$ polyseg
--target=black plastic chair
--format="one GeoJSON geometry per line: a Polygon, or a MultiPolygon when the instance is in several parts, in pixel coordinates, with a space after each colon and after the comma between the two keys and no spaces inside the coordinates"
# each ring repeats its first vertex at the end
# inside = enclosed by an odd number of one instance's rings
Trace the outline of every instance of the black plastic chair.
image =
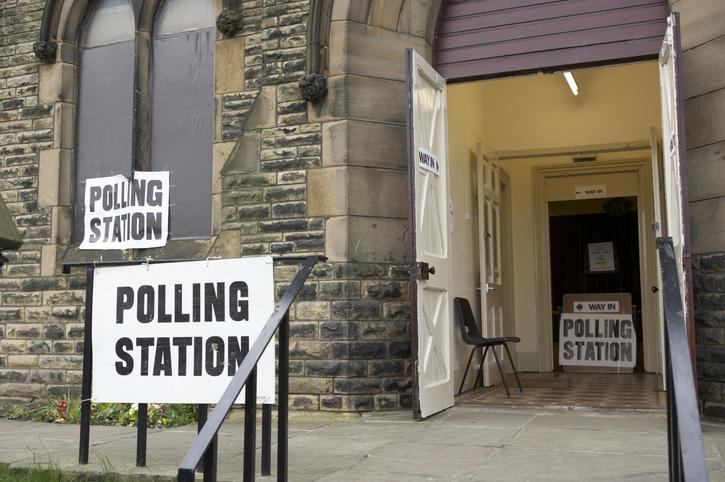
{"type": "MultiPolygon", "coordinates": [[[[512,367],[520,392],[523,393],[523,389],[515,366],[508,347],[506,343],[511,342],[517,343],[521,339],[515,336],[507,337],[485,338],[480,334],[475,318],[468,300],[464,298],[455,298],[454,302],[456,314],[456,318],[459,324],[464,342],[473,346],[458,393],[462,393],[464,383],[474,354],[477,348],[482,350],[482,356],[477,376],[473,387],[475,390],[479,377],[482,378],[482,371],[485,358],[489,348],[501,345],[504,347],[512,367]]],[[[496,364],[500,373],[502,383],[509,399],[510,394],[498,356],[494,348],[492,351],[496,364]]],[[[483,380],[481,384],[483,387],[483,380]]]]}

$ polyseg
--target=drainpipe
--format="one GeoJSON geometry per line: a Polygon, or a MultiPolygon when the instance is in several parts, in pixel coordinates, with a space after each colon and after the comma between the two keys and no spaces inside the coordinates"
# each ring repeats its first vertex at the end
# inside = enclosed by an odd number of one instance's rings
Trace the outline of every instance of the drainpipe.
{"type": "Polygon", "coordinates": [[[303,76],[298,82],[301,92],[303,98],[310,102],[315,102],[325,97],[328,91],[326,78],[321,72],[321,58],[320,29],[322,18],[322,0],[311,0],[311,8],[309,24],[309,51],[308,73],[303,76]]]}
{"type": "Polygon", "coordinates": [[[56,0],[47,0],[43,14],[39,37],[38,41],[33,44],[33,50],[34,54],[39,61],[43,63],[55,63],[57,48],[57,43],[55,39],[51,38],[52,19],[54,19],[58,4],[56,0]]]}

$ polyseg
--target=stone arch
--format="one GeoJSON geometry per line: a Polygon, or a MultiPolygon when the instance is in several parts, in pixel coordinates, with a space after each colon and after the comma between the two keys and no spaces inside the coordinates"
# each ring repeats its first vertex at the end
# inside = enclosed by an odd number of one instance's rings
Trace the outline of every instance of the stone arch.
{"type": "Polygon", "coordinates": [[[327,254],[331,259],[355,262],[409,262],[408,227],[406,117],[406,48],[413,48],[430,60],[437,17],[444,0],[335,0],[326,22],[329,38],[325,72],[328,78],[328,97],[308,107],[309,117],[322,123],[323,167],[308,172],[310,190],[309,215],[328,218],[326,236],[333,241],[327,254]],[[334,195],[317,201],[314,186],[334,185],[342,186],[334,195]],[[366,196],[370,192],[382,193],[376,199],[366,196]]]}
{"type": "Polygon", "coordinates": [[[445,0],[344,0],[335,2],[332,20],[346,20],[424,38],[432,44],[434,36],[438,15],[445,0]]]}

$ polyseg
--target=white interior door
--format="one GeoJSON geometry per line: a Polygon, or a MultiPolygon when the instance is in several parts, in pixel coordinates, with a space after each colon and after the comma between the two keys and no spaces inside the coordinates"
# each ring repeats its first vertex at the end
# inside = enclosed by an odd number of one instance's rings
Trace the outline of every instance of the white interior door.
{"type": "Polygon", "coordinates": [[[668,25],[659,58],[661,97],[663,160],[662,158],[662,187],[664,194],[663,235],[672,237],[677,261],[678,274],[683,295],[685,312],[688,313],[685,273],[683,255],[686,241],[683,220],[683,189],[681,171],[685,155],[682,107],[678,83],[678,68],[680,49],[678,15],[673,13],[668,20],[668,25]]]}
{"type": "Polygon", "coordinates": [[[411,279],[415,284],[417,327],[417,347],[414,351],[416,393],[420,416],[424,418],[441,411],[453,405],[454,390],[451,363],[452,312],[449,298],[450,288],[449,249],[450,245],[446,115],[446,85],[444,79],[413,50],[408,50],[409,121],[410,163],[411,189],[413,198],[412,209],[414,255],[418,268],[416,275],[411,279]]]}
{"type": "MultiPolygon", "coordinates": [[[[504,315],[504,299],[502,274],[501,245],[501,188],[500,169],[496,161],[487,155],[483,155],[479,169],[479,192],[484,194],[479,199],[479,225],[481,280],[481,305],[482,333],[484,337],[500,337],[503,331],[504,315]]],[[[487,383],[492,384],[496,383],[500,377],[497,369],[489,370],[496,360],[491,356],[484,367],[484,376],[487,383]]],[[[502,362],[503,348],[499,347],[497,353],[502,362]]]]}

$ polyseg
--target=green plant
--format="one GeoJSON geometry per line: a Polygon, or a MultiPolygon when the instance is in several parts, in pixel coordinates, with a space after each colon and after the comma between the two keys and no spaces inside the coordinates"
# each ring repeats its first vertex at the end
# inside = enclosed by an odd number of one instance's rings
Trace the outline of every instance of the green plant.
{"type": "MultiPolygon", "coordinates": [[[[81,402],[77,399],[46,399],[32,406],[12,405],[0,406],[0,418],[15,420],[27,420],[39,422],[64,423],[79,423],[81,402]]],[[[190,424],[196,422],[196,406],[191,404],[148,404],[148,427],[170,427],[190,424]]],[[[97,425],[132,426],[137,425],[138,417],[138,404],[110,403],[93,403],[91,407],[91,423],[97,425]]]]}

